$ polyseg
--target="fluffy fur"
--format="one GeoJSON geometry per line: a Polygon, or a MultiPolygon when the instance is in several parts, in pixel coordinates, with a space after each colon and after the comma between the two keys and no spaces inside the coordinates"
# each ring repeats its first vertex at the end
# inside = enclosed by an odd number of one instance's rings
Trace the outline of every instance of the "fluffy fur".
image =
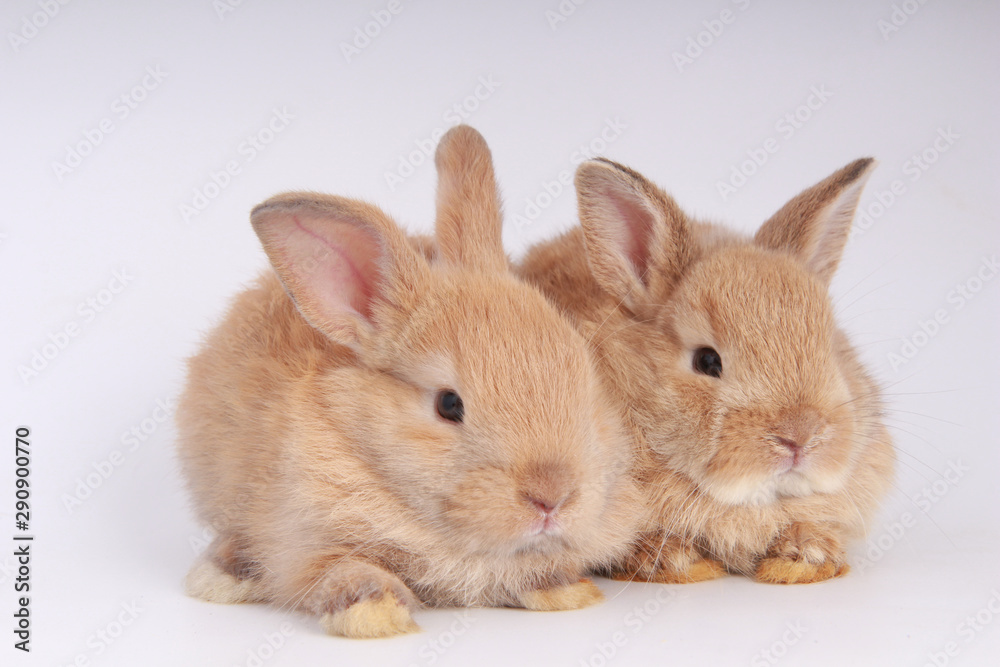
{"type": "Polygon", "coordinates": [[[609,404],[585,340],[536,290],[512,276],[502,248],[500,206],[489,152],[481,135],[461,126],[445,135],[435,157],[440,175],[436,243],[407,237],[379,208],[352,200],[310,193],[287,193],[257,206],[251,220],[275,269],[237,298],[226,317],[189,364],[188,385],[178,409],[180,460],[200,517],[219,535],[189,579],[189,590],[203,598],[224,601],[263,600],[321,615],[327,631],[351,637],[380,637],[413,630],[410,612],[420,605],[506,605],[540,609],[573,609],[600,600],[599,589],[579,579],[588,568],[624,557],[637,526],[641,496],[630,474],[633,454],[619,415],[609,404]],[[435,410],[440,390],[457,391],[466,409],[462,423],[444,420],[435,410]]]}
{"type": "Polygon", "coordinates": [[[834,320],[827,287],[841,257],[860,192],[874,161],[857,160],[788,202],[750,238],[686,216],[671,198],[635,171],[602,159],[582,164],[576,175],[581,227],[529,251],[519,273],[538,287],[574,321],[593,347],[641,447],[640,478],[651,514],[633,553],[611,570],[614,577],[669,582],[698,581],[734,571],[774,583],[805,583],[846,573],[845,542],[862,534],[892,480],[895,456],[883,422],[879,391],[834,320]],[[693,361],[697,349],[710,346],[722,356],[721,377],[697,373],[693,361]]]}

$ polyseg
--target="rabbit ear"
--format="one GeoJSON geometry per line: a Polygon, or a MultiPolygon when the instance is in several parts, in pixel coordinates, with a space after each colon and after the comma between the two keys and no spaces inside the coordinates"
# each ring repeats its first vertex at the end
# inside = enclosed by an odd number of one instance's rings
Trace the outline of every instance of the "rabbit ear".
{"type": "Polygon", "coordinates": [[[829,284],[842,256],[862,190],[876,163],[873,158],[862,158],[849,164],[819,183],[805,190],[787,203],[760,227],[755,237],[756,244],[770,249],[788,252],[797,257],[825,283],[829,284]]]}
{"type": "Polygon", "coordinates": [[[604,158],[585,162],[578,167],[575,178],[580,218],[585,237],[589,263],[594,276],[604,289],[617,298],[633,312],[655,299],[660,290],[675,281],[688,261],[691,252],[687,219],[674,200],[638,173],[604,158]]]}
{"type": "Polygon", "coordinates": [[[460,124],[448,131],[441,139],[435,157],[438,176],[436,233],[441,255],[445,261],[453,265],[489,272],[507,272],[508,260],[503,248],[501,205],[489,149],[483,137],[474,128],[460,124]]]}
{"type": "Polygon", "coordinates": [[[404,308],[415,300],[427,261],[418,256],[394,221],[375,206],[349,199],[304,192],[293,192],[277,196],[257,206],[251,214],[251,222],[282,282],[303,316],[317,329],[336,342],[358,349],[374,332],[373,305],[379,300],[404,308]]]}

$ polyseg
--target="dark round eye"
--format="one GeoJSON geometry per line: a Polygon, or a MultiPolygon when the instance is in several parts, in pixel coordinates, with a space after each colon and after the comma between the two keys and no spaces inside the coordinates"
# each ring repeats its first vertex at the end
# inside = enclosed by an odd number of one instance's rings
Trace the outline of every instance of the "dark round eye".
{"type": "Polygon", "coordinates": [[[715,349],[708,347],[703,347],[698,349],[694,352],[693,365],[695,371],[707,375],[718,378],[722,373],[722,362],[721,357],[715,349]]]}
{"type": "Polygon", "coordinates": [[[436,409],[439,415],[444,419],[456,422],[463,422],[464,408],[462,400],[456,392],[449,390],[442,390],[437,394],[436,403],[436,409]]]}

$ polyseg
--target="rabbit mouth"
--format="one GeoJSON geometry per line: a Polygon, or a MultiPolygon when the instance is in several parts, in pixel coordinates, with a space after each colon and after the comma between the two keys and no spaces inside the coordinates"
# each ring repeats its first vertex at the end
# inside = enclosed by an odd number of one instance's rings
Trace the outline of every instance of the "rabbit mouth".
{"type": "Polygon", "coordinates": [[[520,543],[515,550],[515,554],[550,554],[558,552],[567,551],[570,547],[560,528],[560,532],[545,531],[533,533],[528,533],[520,543]]]}
{"type": "Polygon", "coordinates": [[[807,462],[802,458],[797,455],[793,458],[790,454],[789,456],[781,458],[775,467],[775,477],[777,481],[787,478],[803,477],[807,467],[807,462]]]}
{"type": "Polygon", "coordinates": [[[529,538],[537,537],[541,538],[548,537],[557,537],[563,535],[564,529],[559,520],[552,516],[544,516],[532,521],[526,533],[529,538]]]}

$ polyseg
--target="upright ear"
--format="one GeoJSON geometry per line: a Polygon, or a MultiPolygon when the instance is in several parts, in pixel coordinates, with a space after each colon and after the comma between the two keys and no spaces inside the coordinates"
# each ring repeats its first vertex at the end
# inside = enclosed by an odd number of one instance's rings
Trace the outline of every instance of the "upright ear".
{"type": "Polygon", "coordinates": [[[489,149],[483,137],[474,129],[465,125],[459,125],[448,131],[442,138],[437,149],[435,159],[438,175],[436,233],[441,256],[448,263],[489,272],[507,272],[508,262],[502,243],[502,220],[501,205],[489,149]]]}
{"type": "Polygon", "coordinates": [[[251,222],[282,282],[302,315],[317,329],[336,342],[358,349],[374,332],[373,308],[378,301],[405,308],[416,298],[427,264],[417,253],[394,221],[375,206],[349,199],[306,192],[291,192],[274,197],[256,207],[251,213],[251,222]]]}
{"type": "Polygon", "coordinates": [[[688,262],[692,251],[687,219],[674,200],[641,175],[623,166],[605,159],[583,162],[578,168],[575,178],[580,218],[585,237],[588,258],[594,277],[603,288],[635,313],[658,298],[662,290],[675,282],[688,262]]]}
{"type": "Polygon", "coordinates": [[[876,163],[873,158],[862,158],[849,164],[817,184],[805,190],[787,203],[760,227],[754,241],[761,246],[790,253],[801,261],[828,286],[839,263],[850,232],[851,225],[862,190],[876,163]]]}

